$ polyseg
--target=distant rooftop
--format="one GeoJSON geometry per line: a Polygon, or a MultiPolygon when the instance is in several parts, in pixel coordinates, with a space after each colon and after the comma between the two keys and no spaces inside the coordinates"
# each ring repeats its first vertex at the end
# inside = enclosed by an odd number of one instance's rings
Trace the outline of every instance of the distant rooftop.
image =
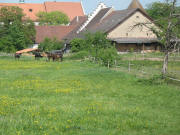
{"type": "Polygon", "coordinates": [[[21,0],[20,3],[0,3],[0,8],[6,6],[17,6],[23,9],[24,13],[26,14],[26,18],[30,18],[31,20],[36,21],[37,19],[36,14],[41,11],[46,12],[59,11],[65,13],[69,18],[71,20],[77,16],[83,16],[84,14],[83,8],[81,2],[52,2],[36,3],[24,3],[23,0],[21,0]]]}

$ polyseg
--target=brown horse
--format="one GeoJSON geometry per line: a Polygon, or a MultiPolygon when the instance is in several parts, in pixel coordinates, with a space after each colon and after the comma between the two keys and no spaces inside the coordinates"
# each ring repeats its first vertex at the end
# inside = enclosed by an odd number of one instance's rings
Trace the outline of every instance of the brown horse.
{"type": "Polygon", "coordinates": [[[48,60],[49,62],[52,58],[53,61],[59,61],[59,59],[62,63],[63,59],[63,51],[59,50],[53,50],[55,51],[47,52],[46,52],[48,60]]]}

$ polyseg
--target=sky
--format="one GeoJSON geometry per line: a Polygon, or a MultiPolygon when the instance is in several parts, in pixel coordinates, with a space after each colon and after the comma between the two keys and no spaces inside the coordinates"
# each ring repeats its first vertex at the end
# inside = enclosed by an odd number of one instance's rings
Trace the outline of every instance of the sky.
{"type": "MultiPolygon", "coordinates": [[[[102,2],[106,4],[108,6],[113,7],[117,10],[126,9],[131,2],[133,0],[82,0],[83,6],[86,14],[89,14],[90,13],[97,7],[98,3],[102,2]]],[[[139,0],[142,5],[146,8],[148,4],[153,3],[151,2],[163,1],[165,0],[139,0]]],[[[25,0],[25,3],[43,3],[45,1],[56,1],[54,0],[25,0]]],[[[20,1],[18,0],[0,0],[0,3],[17,3],[20,1]]],[[[69,1],[78,2],[81,0],[55,0],[58,1],[69,1]]]]}

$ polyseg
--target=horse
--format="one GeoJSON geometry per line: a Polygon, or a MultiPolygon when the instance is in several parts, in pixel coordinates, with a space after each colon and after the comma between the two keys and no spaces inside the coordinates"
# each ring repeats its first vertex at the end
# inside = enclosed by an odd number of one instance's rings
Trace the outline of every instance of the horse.
{"type": "Polygon", "coordinates": [[[35,60],[38,60],[43,57],[40,52],[36,52],[38,51],[32,53],[35,55],[35,60]]]}
{"type": "Polygon", "coordinates": [[[15,53],[14,55],[15,59],[18,59],[19,60],[21,56],[21,53],[15,53]]]}
{"type": "Polygon", "coordinates": [[[63,51],[61,50],[52,50],[54,51],[46,52],[48,60],[49,62],[51,58],[53,61],[58,61],[59,59],[62,63],[63,59],[63,51]]]}

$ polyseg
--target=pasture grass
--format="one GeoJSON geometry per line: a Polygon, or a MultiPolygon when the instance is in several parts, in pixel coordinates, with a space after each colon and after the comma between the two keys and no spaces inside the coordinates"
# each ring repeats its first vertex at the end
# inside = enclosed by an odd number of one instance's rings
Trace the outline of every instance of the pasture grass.
{"type": "Polygon", "coordinates": [[[30,57],[23,57],[21,60],[17,61],[10,57],[0,57],[0,134],[5,135],[43,135],[55,135],[59,134],[66,135],[145,135],[179,135],[180,131],[180,91],[179,87],[165,84],[167,83],[157,84],[151,84],[145,81],[142,81],[134,76],[120,71],[109,70],[96,64],[93,64],[86,61],[82,62],[78,61],[65,61],[61,63],[57,62],[35,61],[30,57]]]}

